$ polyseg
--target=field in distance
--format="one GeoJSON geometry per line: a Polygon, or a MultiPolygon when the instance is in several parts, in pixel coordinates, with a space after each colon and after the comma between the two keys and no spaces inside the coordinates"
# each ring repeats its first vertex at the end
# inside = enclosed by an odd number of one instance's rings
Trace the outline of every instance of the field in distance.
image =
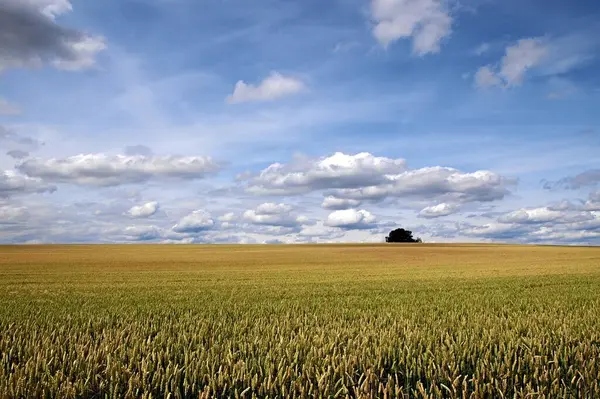
{"type": "Polygon", "coordinates": [[[500,397],[600,397],[600,248],[491,245],[380,245],[214,246],[205,245],[37,246],[0,246],[0,398],[27,397],[247,397],[475,398],[500,397]]]}

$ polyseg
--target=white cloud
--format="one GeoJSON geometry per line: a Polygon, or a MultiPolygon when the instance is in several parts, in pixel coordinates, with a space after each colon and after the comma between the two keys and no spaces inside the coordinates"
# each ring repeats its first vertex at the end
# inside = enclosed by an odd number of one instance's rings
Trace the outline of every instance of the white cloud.
{"type": "Polygon", "coordinates": [[[477,55],[481,55],[489,51],[491,47],[492,46],[488,43],[481,43],[474,51],[474,53],[477,55]]]}
{"type": "Polygon", "coordinates": [[[358,207],[362,202],[358,200],[349,199],[337,198],[333,196],[327,196],[322,202],[321,206],[326,209],[337,210],[341,210],[358,207]]]}
{"type": "Polygon", "coordinates": [[[495,86],[512,87],[521,85],[527,72],[532,69],[540,66],[547,57],[549,53],[549,46],[546,40],[542,38],[529,38],[518,40],[516,44],[507,47],[506,51],[497,68],[489,65],[480,68],[475,75],[475,82],[478,87],[485,88],[495,86]]]}
{"type": "Polygon", "coordinates": [[[230,212],[218,217],[218,219],[219,221],[228,223],[229,222],[235,221],[237,217],[236,217],[235,213],[231,212],[230,212]]]}
{"type": "Polygon", "coordinates": [[[40,178],[50,182],[102,186],[114,186],[124,184],[144,183],[153,179],[170,180],[184,180],[199,179],[216,172],[220,169],[220,165],[208,157],[152,156],[134,156],[95,154],[84,154],[61,159],[54,159],[44,160],[36,158],[28,159],[18,164],[17,169],[28,176],[40,178]]]}
{"type": "Polygon", "coordinates": [[[262,81],[259,85],[248,84],[241,80],[236,83],[233,94],[227,97],[226,101],[231,104],[256,101],[269,101],[299,93],[307,89],[304,82],[296,78],[284,76],[277,72],[272,72],[269,76],[262,81]]]}
{"type": "Polygon", "coordinates": [[[405,169],[405,161],[401,159],[391,159],[383,157],[376,157],[367,152],[350,155],[338,152],[331,156],[319,159],[285,165],[277,163],[271,165],[250,181],[248,191],[255,194],[264,195],[287,195],[300,194],[322,189],[350,187],[357,187],[384,181],[386,173],[397,173],[405,169]]]}
{"type": "Polygon", "coordinates": [[[197,210],[182,218],[177,224],[172,227],[172,230],[177,233],[197,233],[211,228],[214,226],[214,222],[211,217],[210,213],[204,210],[197,210]]]}
{"type": "Polygon", "coordinates": [[[374,36],[382,46],[386,47],[391,43],[399,39],[412,38],[413,42],[413,53],[420,55],[439,52],[441,41],[451,33],[452,18],[444,1],[438,0],[371,0],[371,10],[375,25],[373,31],[374,36]]]}
{"type": "Polygon", "coordinates": [[[159,202],[153,201],[138,206],[134,206],[126,213],[130,216],[134,218],[146,218],[151,216],[155,214],[159,209],[159,202]]]}
{"type": "Polygon", "coordinates": [[[311,239],[329,240],[339,238],[345,235],[345,232],[339,228],[327,226],[321,221],[320,221],[312,225],[307,225],[303,226],[301,230],[298,234],[301,237],[305,237],[311,239]]]}
{"type": "Polygon", "coordinates": [[[159,239],[163,237],[163,231],[158,227],[153,225],[147,226],[139,226],[128,226],[124,229],[122,233],[125,237],[126,240],[137,241],[147,241],[159,239]]]}
{"type": "Polygon", "coordinates": [[[3,0],[0,4],[0,35],[3,39],[0,49],[0,73],[3,69],[23,67],[39,67],[45,64],[50,64],[60,69],[73,70],[88,68],[94,65],[96,55],[107,47],[104,38],[66,27],[57,23],[56,16],[71,11],[72,7],[70,1],[62,0],[3,0]]]}
{"type": "Polygon", "coordinates": [[[10,197],[15,195],[48,192],[53,192],[57,189],[54,186],[47,184],[39,179],[34,178],[30,178],[26,176],[20,175],[13,171],[0,171],[0,198],[10,197]]]}
{"type": "Polygon", "coordinates": [[[268,203],[264,203],[252,210],[248,210],[244,212],[243,217],[244,220],[250,223],[260,225],[290,227],[296,227],[305,222],[306,218],[295,216],[292,213],[293,208],[291,206],[284,204],[268,203]]]}
{"type": "Polygon", "coordinates": [[[552,39],[548,37],[537,37],[521,39],[506,48],[504,56],[496,65],[481,66],[475,75],[475,85],[481,88],[491,87],[495,86],[509,88],[521,85],[528,74],[534,74],[538,76],[548,76],[561,75],[582,65],[594,57],[594,49],[597,45],[584,37],[575,35],[552,39]]]}
{"type": "Polygon", "coordinates": [[[502,86],[502,80],[492,70],[490,66],[486,66],[479,68],[475,75],[475,85],[480,88],[487,88],[497,86],[502,86]]]}
{"type": "Polygon", "coordinates": [[[0,115],[16,115],[20,114],[21,111],[19,107],[9,102],[5,99],[0,97],[0,115]]]}
{"type": "Polygon", "coordinates": [[[376,220],[375,216],[365,210],[346,209],[348,210],[341,210],[335,211],[328,215],[325,224],[330,227],[337,227],[347,229],[362,229],[374,227],[376,220]]]}
{"type": "Polygon", "coordinates": [[[267,203],[263,203],[256,208],[256,213],[266,215],[276,215],[288,213],[293,209],[290,205],[283,204],[267,203]]]}
{"type": "Polygon", "coordinates": [[[546,207],[541,208],[529,209],[522,209],[514,211],[502,216],[498,220],[504,223],[544,223],[558,220],[563,216],[562,212],[552,210],[546,207]]]}
{"type": "Polygon", "coordinates": [[[454,203],[485,202],[499,200],[509,194],[508,187],[512,181],[490,171],[478,171],[471,173],[465,173],[453,168],[437,166],[411,170],[395,175],[386,175],[383,184],[374,184],[359,188],[335,190],[334,195],[338,197],[360,200],[379,200],[389,197],[410,197],[430,200],[435,198],[454,203]]]}
{"type": "Polygon", "coordinates": [[[441,203],[436,205],[427,207],[423,209],[419,212],[419,216],[425,218],[436,218],[440,217],[447,216],[456,212],[460,208],[455,204],[441,203]]]}
{"type": "Polygon", "coordinates": [[[508,87],[519,85],[521,84],[527,71],[541,64],[541,63],[548,54],[549,51],[547,43],[541,38],[520,39],[514,46],[507,47],[505,56],[501,59],[501,65],[499,73],[508,87]]]}

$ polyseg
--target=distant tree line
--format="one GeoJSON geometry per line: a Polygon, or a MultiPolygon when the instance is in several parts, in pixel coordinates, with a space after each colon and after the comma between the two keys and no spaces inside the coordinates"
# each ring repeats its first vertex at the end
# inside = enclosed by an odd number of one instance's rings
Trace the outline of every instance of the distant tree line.
{"type": "Polygon", "coordinates": [[[413,235],[412,231],[401,228],[394,230],[390,232],[388,236],[385,238],[387,243],[420,243],[423,241],[418,237],[413,239],[413,235]]]}

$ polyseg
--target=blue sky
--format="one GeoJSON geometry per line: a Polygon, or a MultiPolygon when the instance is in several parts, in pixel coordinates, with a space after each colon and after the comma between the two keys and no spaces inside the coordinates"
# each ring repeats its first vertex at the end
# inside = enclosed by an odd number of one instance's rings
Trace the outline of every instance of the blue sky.
{"type": "Polygon", "coordinates": [[[337,0],[333,1],[149,0],[0,0],[0,243],[115,242],[224,243],[382,241],[392,227],[407,227],[428,242],[507,242],[600,245],[600,5],[593,1],[547,1],[337,0]]]}

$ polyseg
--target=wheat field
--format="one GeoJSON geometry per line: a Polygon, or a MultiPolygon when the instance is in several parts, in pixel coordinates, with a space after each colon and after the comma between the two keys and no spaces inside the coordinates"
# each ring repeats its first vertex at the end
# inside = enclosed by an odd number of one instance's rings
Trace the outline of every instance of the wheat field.
{"type": "Polygon", "coordinates": [[[326,398],[600,398],[600,248],[487,245],[417,245],[180,246],[140,245],[104,246],[0,246],[0,398],[209,398],[213,397],[326,398]]]}

